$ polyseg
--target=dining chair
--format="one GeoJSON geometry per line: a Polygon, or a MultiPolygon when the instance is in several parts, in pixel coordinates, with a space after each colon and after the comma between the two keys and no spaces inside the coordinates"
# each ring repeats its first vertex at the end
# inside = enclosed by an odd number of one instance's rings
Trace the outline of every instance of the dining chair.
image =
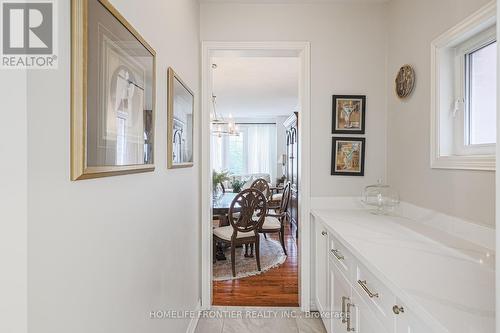
{"type": "Polygon", "coordinates": [[[265,217],[264,222],[260,228],[259,232],[265,235],[268,233],[279,233],[280,242],[284,252],[286,256],[287,253],[284,240],[285,234],[285,225],[287,218],[288,214],[288,207],[290,199],[291,193],[291,187],[290,183],[287,183],[284,189],[282,198],[279,207],[273,210],[268,210],[265,217]]]}
{"type": "Polygon", "coordinates": [[[259,190],[260,191],[265,195],[266,201],[269,201],[271,198],[271,193],[269,183],[263,178],[259,178],[255,180],[250,187],[250,188],[254,188],[259,190]]]}
{"type": "Polygon", "coordinates": [[[215,254],[217,242],[228,244],[231,246],[231,253],[232,275],[236,278],[235,259],[235,251],[236,247],[242,245],[246,246],[255,244],[255,254],[258,270],[261,271],[260,258],[260,251],[259,242],[260,236],[259,231],[263,224],[266,216],[267,208],[267,201],[265,196],[259,189],[251,188],[242,191],[236,195],[231,204],[228,212],[229,226],[213,229],[213,240],[214,252],[215,254]]]}

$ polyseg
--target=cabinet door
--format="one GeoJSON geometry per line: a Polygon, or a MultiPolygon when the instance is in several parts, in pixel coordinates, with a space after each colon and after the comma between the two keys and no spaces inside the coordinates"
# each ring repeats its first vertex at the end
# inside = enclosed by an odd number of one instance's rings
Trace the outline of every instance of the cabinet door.
{"type": "Polygon", "coordinates": [[[317,306],[319,311],[327,311],[328,295],[328,282],[327,278],[328,270],[328,235],[326,230],[320,222],[316,221],[315,226],[315,294],[317,306]]]}
{"type": "Polygon", "coordinates": [[[397,312],[398,314],[394,313],[396,325],[396,333],[429,333],[433,331],[422,321],[418,319],[412,312],[412,311],[400,303],[394,306],[398,307],[397,312]]]}
{"type": "Polygon", "coordinates": [[[352,293],[351,302],[347,307],[350,312],[349,327],[351,330],[351,332],[362,333],[389,333],[387,330],[377,318],[373,312],[364,302],[359,294],[354,290],[352,293]]]}
{"type": "Polygon", "coordinates": [[[347,332],[347,327],[346,308],[348,303],[351,302],[351,289],[350,285],[338,268],[334,265],[330,264],[329,272],[330,288],[330,308],[329,310],[332,315],[331,320],[331,332],[338,333],[347,332]]]}

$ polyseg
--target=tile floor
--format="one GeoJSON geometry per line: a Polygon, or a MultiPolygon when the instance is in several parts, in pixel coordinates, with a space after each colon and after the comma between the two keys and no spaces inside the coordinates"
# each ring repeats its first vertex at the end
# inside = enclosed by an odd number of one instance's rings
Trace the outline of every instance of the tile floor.
{"type": "MultiPolygon", "coordinates": [[[[278,311],[277,315],[273,314],[271,318],[256,318],[255,312],[251,317],[244,314],[236,318],[200,318],[195,332],[198,333],[278,333],[327,333],[320,318],[311,318],[297,312],[295,317],[282,316],[278,311]]],[[[242,313],[246,313],[245,309],[242,313]]]]}

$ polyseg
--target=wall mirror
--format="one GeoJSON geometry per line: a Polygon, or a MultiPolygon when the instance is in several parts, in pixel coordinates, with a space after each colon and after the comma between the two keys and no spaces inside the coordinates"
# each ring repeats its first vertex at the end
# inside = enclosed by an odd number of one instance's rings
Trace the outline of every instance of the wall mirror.
{"type": "Polygon", "coordinates": [[[154,170],[154,120],[155,98],[155,51],[107,0],[73,0],[72,5],[72,164],[72,179],[74,180],[148,171],[154,170]]]}
{"type": "Polygon", "coordinates": [[[189,167],[193,166],[193,143],[194,95],[192,91],[179,77],[172,68],[168,68],[168,107],[167,154],[167,160],[168,168],[176,168],[189,167]]]}

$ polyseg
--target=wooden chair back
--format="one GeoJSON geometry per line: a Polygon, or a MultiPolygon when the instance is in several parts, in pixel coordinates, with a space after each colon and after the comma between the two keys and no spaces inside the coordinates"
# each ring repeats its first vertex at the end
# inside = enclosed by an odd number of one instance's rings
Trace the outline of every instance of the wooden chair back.
{"type": "Polygon", "coordinates": [[[250,187],[250,188],[254,188],[258,190],[264,194],[266,199],[266,200],[270,200],[271,194],[270,187],[269,189],[269,184],[266,180],[262,178],[259,178],[255,180],[250,187]]]}
{"type": "Polygon", "coordinates": [[[280,205],[280,213],[287,213],[290,201],[291,195],[291,183],[289,182],[288,181],[284,188],[282,199],[280,205]]]}
{"type": "Polygon", "coordinates": [[[262,192],[254,188],[249,188],[238,193],[233,200],[230,206],[228,215],[229,221],[234,230],[233,238],[239,232],[249,232],[255,230],[256,234],[264,222],[267,209],[267,202],[266,198],[262,192]]]}

